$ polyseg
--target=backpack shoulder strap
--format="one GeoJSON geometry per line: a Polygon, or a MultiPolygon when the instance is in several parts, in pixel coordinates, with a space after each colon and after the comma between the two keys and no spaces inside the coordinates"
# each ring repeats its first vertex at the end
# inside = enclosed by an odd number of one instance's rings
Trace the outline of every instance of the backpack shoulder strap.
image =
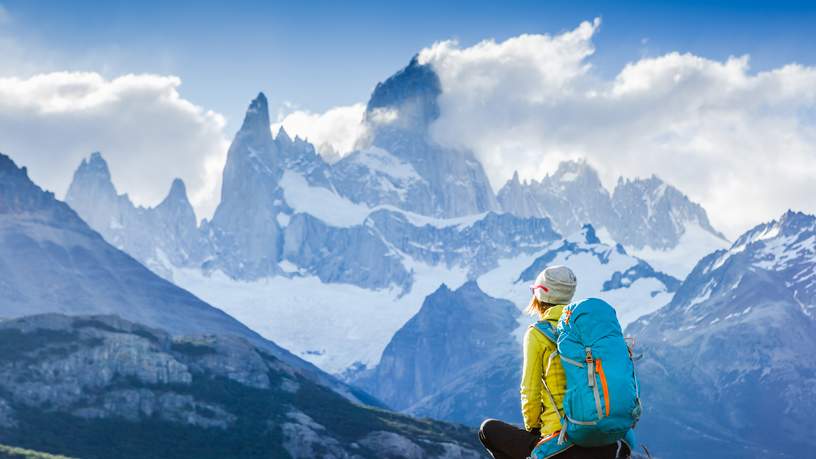
{"type": "Polygon", "coordinates": [[[535,328],[539,331],[554,344],[557,343],[557,337],[554,328],[550,322],[545,320],[543,320],[535,323],[533,326],[535,328]]]}

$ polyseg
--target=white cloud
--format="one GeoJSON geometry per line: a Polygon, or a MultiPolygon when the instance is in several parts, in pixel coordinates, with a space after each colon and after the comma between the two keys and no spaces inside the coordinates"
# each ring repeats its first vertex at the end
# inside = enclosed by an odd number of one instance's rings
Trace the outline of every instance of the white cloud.
{"type": "Polygon", "coordinates": [[[29,78],[0,78],[0,151],[9,155],[20,164],[28,166],[32,180],[60,196],[64,195],[75,169],[83,157],[94,151],[101,151],[109,164],[115,185],[120,192],[127,192],[136,204],[155,205],[164,198],[174,177],[181,177],[187,185],[189,195],[200,217],[209,215],[217,204],[221,173],[229,141],[223,135],[224,119],[220,114],[206,110],[184,99],[178,91],[181,80],[175,76],[144,75],[127,75],[109,80],[96,73],[56,72],[35,75],[29,78]]]}
{"type": "Polygon", "coordinates": [[[592,72],[590,60],[594,50],[592,38],[601,23],[597,20],[560,35],[523,35],[498,43],[489,39],[467,49],[447,40],[422,51],[419,58],[434,67],[442,81],[441,116],[431,131],[444,144],[473,149],[484,163],[493,184],[497,189],[518,169],[523,178],[540,178],[563,159],[585,157],[598,168],[608,186],[619,175],[630,177],[657,174],[706,206],[714,225],[733,236],[759,221],[776,217],[789,207],[816,213],[816,90],[816,68],[791,64],[768,72],[751,73],[747,56],[718,61],[689,54],[672,53],[630,63],[613,80],[604,80],[592,72]]]}
{"type": "Polygon", "coordinates": [[[366,104],[358,103],[353,105],[336,107],[322,113],[317,113],[301,110],[295,110],[285,114],[279,112],[277,122],[272,125],[273,132],[277,132],[281,126],[292,136],[297,135],[308,140],[313,143],[321,154],[330,159],[348,153],[354,149],[358,140],[364,135],[365,130],[361,122],[366,104]]]}

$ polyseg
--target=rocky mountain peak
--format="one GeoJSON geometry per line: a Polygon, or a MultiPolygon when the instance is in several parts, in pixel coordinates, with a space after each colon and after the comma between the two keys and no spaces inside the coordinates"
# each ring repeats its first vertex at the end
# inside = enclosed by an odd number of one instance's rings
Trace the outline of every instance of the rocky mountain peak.
{"type": "Polygon", "coordinates": [[[3,179],[2,183],[10,182],[13,180],[22,183],[29,182],[33,186],[28,176],[26,167],[18,167],[14,161],[7,155],[0,153],[0,175],[3,179]]]}
{"type": "Polygon", "coordinates": [[[0,215],[5,214],[30,213],[45,210],[53,211],[56,216],[63,216],[67,212],[72,213],[69,208],[55,199],[53,193],[43,190],[33,183],[28,176],[26,167],[18,167],[10,157],[0,153],[0,215]]]}
{"type": "Polygon", "coordinates": [[[97,151],[92,153],[86,161],[84,158],[78,169],[78,173],[80,171],[85,174],[93,174],[110,180],[110,174],[107,162],[103,157],[101,153],[97,151]]]}
{"type": "Polygon", "coordinates": [[[268,102],[266,97],[262,91],[251,102],[247,110],[242,124],[241,131],[270,131],[270,120],[268,108],[268,102]]]}
{"type": "Polygon", "coordinates": [[[419,63],[418,56],[414,56],[407,66],[383,82],[377,84],[367,105],[365,116],[365,121],[376,124],[380,122],[377,118],[385,111],[392,111],[401,118],[400,126],[411,127],[427,126],[439,116],[439,109],[437,98],[441,92],[441,84],[437,75],[429,65],[419,63]]]}
{"type": "Polygon", "coordinates": [[[115,196],[116,192],[112,180],[108,164],[100,152],[93,152],[88,158],[84,158],[74,173],[73,179],[68,191],[67,196],[80,191],[80,189],[92,190],[96,194],[103,194],[115,196]]]}
{"type": "MultiPolygon", "coordinates": [[[[195,215],[194,210],[189,200],[184,182],[179,178],[175,178],[172,183],[168,194],[162,202],[158,205],[156,209],[171,209],[172,218],[185,218],[184,225],[186,231],[190,231],[196,229],[195,220],[195,215]]],[[[172,224],[172,221],[168,221],[167,224],[172,224]]]]}
{"type": "Polygon", "coordinates": [[[544,182],[550,186],[577,186],[583,188],[589,187],[594,188],[603,188],[597,171],[584,160],[577,160],[575,161],[563,161],[558,164],[558,169],[551,175],[544,179],[544,182]]]}
{"type": "Polygon", "coordinates": [[[442,84],[430,65],[419,63],[418,56],[414,56],[405,68],[396,73],[383,82],[377,84],[366,107],[366,112],[372,112],[375,108],[396,107],[410,100],[419,99],[427,102],[427,120],[433,120],[439,115],[439,108],[436,104],[436,99],[442,92],[442,84]]]}
{"type": "Polygon", "coordinates": [[[176,178],[172,181],[171,187],[166,199],[181,200],[188,200],[187,196],[186,187],[182,179],[176,178]]]}
{"type": "Polygon", "coordinates": [[[283,126],[281,126],[278,131],[277,135],[275,137],[275,142],[283,146],[287,146],[293,143],[293,141],[283,126]]]}
{"type": "Polygon", "coordinates": [[[805,230],[813,230],[816,223],[816,219],[813,215],[809,215],[799,211],[787,210],[780,218],[778,224],[782,234],[793,234],[801,232],[805,230]]]}
{"type": "Polygon", "coordinates": [[[512,177],[510,181],[512,184],[517,186],[521,185],[518,170],[515,170],[512,177]]]}
{"type": "Polygon", "coordinates": [[[518,309],[508,300],[494,298],[483,292],[475,281],[470,281],[453,291],[443,284],[434,292],[425,298],[419,311],[394,336],[384,351],[379,365],[369,374],[365,375],[357,382],[394,408],[405,409],[435,392],[442,381],[450,380],[473,364],[513,343],[511,333],[517,326],[518,309]]]}
{"type": "Polygon", "coordinates": [[[581,231],[582,239],[588,244],[600,244],[601,242],[599,238],[597,237],[596,232],[594,228],[591,224],[584,224],[581,231]]]}

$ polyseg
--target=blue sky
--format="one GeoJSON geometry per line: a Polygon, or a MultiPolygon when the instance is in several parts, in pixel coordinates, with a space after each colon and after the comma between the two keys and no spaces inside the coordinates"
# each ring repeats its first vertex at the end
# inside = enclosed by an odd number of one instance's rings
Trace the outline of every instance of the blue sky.
{"type": "Polygon", "coordinates": [[[587,2],[561,1],[498,2],[494,1],[440,2],[435,1],[389,2],[290,1],[282,2],[239,1],[225,2],[197,1],[84,1],[0,0],[11,20],[5,24],[6,33],[11,33],[41,65],[53,70],[91,70],[110,77],[125,73],[173,74],[182,77],[181,92],[186,98],[226,115],[230,132],[236,128],[246,104],[260,89],[267,93],[273,111],[287,101],[314,112],[366,100],[374,85],[407,63],[413,54],[439,40],[456,38],[464,47],[490,37],[500,41],[524,33],[557,33],[574,28],[579,22],[601,16],[603,24],[595,39],[597,50],[591,61],[597,73],[613,77],[626,62],[671,51],[689,52],[721,61],[731,55],[751,54],[751,70],[763,70],[791,62],[816,64],[813,27],[816,22],[816,2],[698,1],[672,2],[593,1],[587,2]]]}

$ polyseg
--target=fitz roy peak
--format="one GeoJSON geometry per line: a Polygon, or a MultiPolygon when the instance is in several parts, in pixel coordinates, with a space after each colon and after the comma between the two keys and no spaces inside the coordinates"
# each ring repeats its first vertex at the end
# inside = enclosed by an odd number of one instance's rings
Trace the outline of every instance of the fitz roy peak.
{"type": "Polygon", "coordinates": [[[338,190],[355,202],[363,202],[371,206],[389,204],[424,215],[439,217],[456,217],[498,210],[498,204],[483,168],[472,152],[455,150],[438,145],[430,138],[429,127],[440,115],[438,100],[441,90],[439,78],[430,66],[420,64],[415,56],[408,66],[377,86],[368,102],[364,116],[364,124],[369,133],[368,148],[350,154],[336,164],[338,190]]]}

